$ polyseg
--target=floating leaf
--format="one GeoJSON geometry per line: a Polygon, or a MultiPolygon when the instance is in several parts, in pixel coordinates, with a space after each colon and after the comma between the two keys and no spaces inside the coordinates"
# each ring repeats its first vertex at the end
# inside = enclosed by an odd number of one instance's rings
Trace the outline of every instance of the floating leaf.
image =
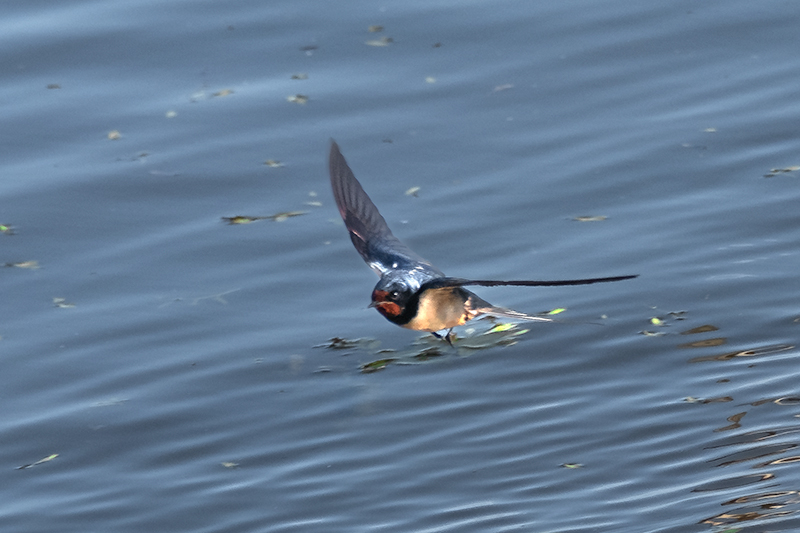
{"type": "Polygon", "coordinates": [[[0,224],[0,232],[1,232],[7,235],[13,235],[14,233],[13,227],[9,225],[6,225],[0,224]]]}
{"type": "Polygon", "coordinates": [[[392,43],[393,39],[389,37],[384,37],[374,40],[369,40],[365,42],[366,45],[378,47],[385,47],[392,43]]]}
{"type": "Polygon", "coordinates": [[[31,269],[36,269],[40,268],[38,261],[32,260],[28,260],[30,261],[26,261],[14,263],[5,263],[5,267],[13,267],[31,269]]]}
{"type": "Polygon", "coordinates": [[[110,406],[121,405],[129,400],[122,398],[111,398],[109,399],[103,400],[95,402],[91,405],[94,407],[105,407],[110,406]]]}
{"type": "Polygon", "coordinates": [[[236,224],[247,224],[263,218],[261,217],[253,217],[237,216],[232,217],[222,217],[222,219],[231,225],[236,224]]]}
{"type": "Polygon", "coordinates": [[[654,317],[650,319],[650,323],[657,326],[664,326],[665,324],[662,320],[657,317],[654,317]]]}
{"type": "Polygon", "coordinates": [[[224,89],[219,91],[211,94],[212,97],[223,97],[228,96],[234,93],[235,92],[231,89],[224,89]]]}
{"type": "Polygon", "coordinates": [[[287,101],[291,103],[304,104],[305,104],[309,101],[309,97],[305,95],[299,94],[295,94],[297,95],[292,95],[287,97],[287,101]]]}
{"type": "Polygon", "coordinates": [[[607,217],[605,216],[599,215],[601,216],[578,216],[572,219],[575,221],[584,222],[590,222],[603,221],[607,219],[607,217]]]}
{"type": "Polygon", "coordinates": [[[511,323],[500,323],[502,324],[497,324],[493,326],[490,330],[486,332],[487,334],[492,333],[506,332],[515,328],[515,324],[511,323]]]}
{"type": "Polygon", "coordinates": [[[718,346],[726,344],[727,340],[726,338],[715,338],[713,339],[707,339],[678,345],[678,348],[697,348],[718,346]]]}
{"type": "Polygon", "coordinates": [[[691,329],[686,331],[681,332],[681,335],[687,335],[703,333],[716,331],[719,329],[712,325],[703,325],[691,329]]]}
{"type": "Polygon", "coordinates": [[[781,344],[775,344],[747,349],[736,352],[731,352],[717,355],[697,357],[689,360],[690,363],[713,361],[722,361],[729,360],[741,357],[759,357],[794,349],[795,345],[781,344]]]}
{"type": "Polygon", "coordinates": [[[290,212],[284,212],[273,215],[267,218],[271,219],[277,222],[282,222],[289,218],[303,215],[308,212],[302,211],[292,211],[290,212]]]}
{"type": "Polygon", "coordinates": [[[554,315],[562,313],[566,311],[568,309],[564,308],[556,308],[552,310],[545,313],[543,314],[548,315],[554,315]]]}
{"type": "Polygon", "coordinates": [[[230,225],[243,224],[248,224],[260,220],[272,220],[278,222],[282,222],[289,218],[303,215],[308,213],[305,211],[291,211],[289,212],[283,212],[267,216],[244,216],[222,217],[222,220],[230,225]]]}
{"type": "Polygon", "coordinates": [[[65,298],[55,297],[53,299],[53,303],[55,307],[60,308],[74,308],[75,304],[68,302],[67,302],[65,298]]]}
{"type": "Polygon", "coordinates": [[[374,339],[367,338],[347,339],[337,337],[333,337],[326,343],[314,346],[314,348],[324,348],[338,350],[352,349],[365,346],[372,346],[376,347],[380,343],[374,339]]]}
{"type": "Polygon", "coordinates": [[[778,174],[785,173],[793,172],[799,170],[800,170],[800,166],[789,166],[791,167],[779,168],[774,168],[770,169],[769,173],[768,173],[763,176],[767,178],[772,177],[778,174]]]}
{"type": "Polygon", "coordinates": [[[23,465],[17,468],[18,470],[25,469],[50,461],[54,459],[60,455],[58,454],[52,454],[40,460],[33,463],[23,465]]]}
{"type": "Polygon", "coordinates": [[[386,359],[382,359],[361,365],[360,370],[364,373],[370,373],[385,369],[388,365],[397,360],[393,358],[388,358],[386,359]]]}

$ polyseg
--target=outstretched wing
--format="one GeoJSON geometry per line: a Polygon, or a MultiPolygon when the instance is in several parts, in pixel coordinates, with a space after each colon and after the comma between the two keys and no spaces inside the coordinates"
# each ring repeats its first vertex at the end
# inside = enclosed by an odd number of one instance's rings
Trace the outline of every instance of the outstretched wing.
{"type": "Polygon", "coordinates": [[[425,283],[422,287],[427,289],[450,287],[458,287],[471,285],[488,286],[556,286],[583,285],[597,283],[621,281],[638,277],[638,275],[621,276],[566,280],[515,280],[511,281],[493,280],[471,280],[459,278],[450,278],[446,277],[434,279],[425,283]]]}
{"type": "Polygon", "coordinates": [[[416,269],[432,276],[443,276],[442,272],[437,269],[429,262],[416,254],[394,236],[383,218],[350,169],[336,142],[332,140],[329,161],[330,178],[334,196],[340,213],[349,232],[353,244],[366,263],[380,276],[391,270],[400,269],[416,269]]]}

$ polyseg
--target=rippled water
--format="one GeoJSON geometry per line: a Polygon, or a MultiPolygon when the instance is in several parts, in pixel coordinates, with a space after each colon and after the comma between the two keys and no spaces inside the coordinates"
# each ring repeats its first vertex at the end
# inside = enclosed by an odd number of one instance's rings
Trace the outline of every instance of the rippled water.
{"type": "Polygon", "coordinates": [[[3,5],[2,174],[0,181],[0,288],[3,297],[0,444],[0,521],[8,531],[349,531],[726,532],[797,531],[800,505],[797,275],[800,255],[797,15],[794,2],[497,2],[188,2],[74,0],[3,5]],[[486,335],[487,321],[461,328],[455,349],[394,326],[366,307],[375,278],[352,248],[329,191],[325,156],[333,136],[398,237],[451,276],[540,280],[640,273],[638,280],[605,285],[532,289],[487,288],[476,292],[492,302],[531,313],[566,307],[560,322],[486,335]],[[298,216],[228,226],[222,218],[299,212],[298,216]]]}

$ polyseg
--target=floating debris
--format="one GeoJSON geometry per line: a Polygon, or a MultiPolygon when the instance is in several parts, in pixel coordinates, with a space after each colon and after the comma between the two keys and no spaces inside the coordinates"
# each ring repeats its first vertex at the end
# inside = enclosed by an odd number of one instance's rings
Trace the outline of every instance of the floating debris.
{"type": "Polygon", "coordinates": [[[292,95],[287,97],[287,101],[291,103],[304,104],[305,104],[309,101],[309,97],[305,95],[299,94],[295,94],[297,95],[292,95]]]}
{"type": "Polygon", "coordinates": [[[96,402],[91,405],[94,407],[104,407],[120,405],[128,401],[128,399],[124,398],[109,398],[111,399],[101,400],[96,402]]]}
{"type": "Polygon", "coordinates": [[[573,469],[581,468],[585,465],[578,463],[565,463],[561,465],[560,466],[564,468],[573,469]]]}
{"type": "Polygon", "coordinates": [[[494,87],[493,92],[499,92],[511,89],[515,86],[512,84],[502,84],[494,87]]]}
{"type": "Polygon", "coordinates": [[[499,333],[508,331],[514,329],[515,325],[512,323],[501,323],[493,326],[487,333],[499,333]]]}
{"type": "Polygon", "coordinates": [[[655,337],[667,335],[663,332],[653,332],[645,330],[644,330],[640,332],[639,333],[645,336],[655,337]]]}
{"type": "Polygon", "coordinates": [[[716,331],[720,329],[712,325],[702,325],[680,333],[682,335],[686,335],[704,333],[716,331]]]}
{"type": "Polygon", "coordinates": [[[788,173],[800,170],[800,166],[792,166],[784,168],[776,168],[770,169],[769,173],[765,174],[763,177],[768,178],[776,176],[777,174],[788,173]]]}
{"type": "Polygon", "coordinates": [[[578,216],[573,218],[574,221],[585,222],[592,222],[603,221],[607,219],[607,217],[605,216],[599,215],[601,216],[578,216]]]}
{"type": "Polygon", "coordinates": [[[231,89],[224,89],[219,91],[211,94],[212,97],[223,97],[228,96],[234,93],[235,92],[231,89]]]}
{"type": "Polygon", "coordinates": [[[379,371],[384,369],[391,363],[398,360],[394,358],[388,358],[386,359],[382,359],[361,365],[360,369],[362,373],[371,373],[379,371]]]}
{"type": "Polygon", "coordinates": [[[308,74],[304,73],[297,73],[291,75],[291,79],[296,80],[304,80],[308,79],[308,74]]]}
{"type": "Polygon", "coordinates": [[[34,466],[39,465],[43,463],[51,461],[59,456],[59,454],[52,454],[40,460],[33,463],[23,465],[17,468],[19,470],[30,468],[34,466]]]}
{"type": "Polygon", "coordinates": [[[468,335],[463,338],[457,338],[452,342],[457,349],[476,350],[485,349],[493,347],[513,345],[517,343],[519,337],[529,332],[529,329],[522,329],[518,323],[501,323],[493,324],[488,330],[477,334],[475,328],[468,328],[465,333],[468,335]]]}
{"type": "Polygon", "coordinates": [[[110,140],[117,140],[121,138],[121,134],[120,131],[116,130],[111,130],[113,131],[108,132],[107,137],[110,140]]]}
{"type": "Polygon", "coordinates": [[[323,348],[335,350],[345,350],[363,347],[377,349],[381,343],[375,339],[367,338],[348,339],[337,337],[333,337],[328,342],[318,345],[313,346],[313,348],[323,348]]]}
{"type": "Polygon", "coordinates": [[[251,223],[260,220],[272,220],[278,222],[282,222],[289,218],[303,215],[308,213],[305,211],[293,211],[289,212],[283,212],[267,216],[244,216],[222,217],[222,220],[230,225],[251,223]]]}
{"type": "Polygon", "coordinates": [[[7,235],[14,235],[15,233],[12,226],[8,225],[0,224],[0,232],[7,235]]]}
{"type": "Polygon", "coordinates": [[[716,355],[699,357],[688,360],[691,363],[717,361],[724,361],[744,357],[760,357],[794,349],[795,345],[781,344],[775,344],[758,347],[716,355]]]}
{"type": "Polygon", "coordinates": [[[227,306],[228,302],[224,298],[224,296],[241,290],[237,288],[238,289],[233,289],[220,293],[204,296],[193,298],[190,305],[196,305],[200,302],[206,300],[211,300],[227,306]]]}
{"type": "MultiPolygon", "coordinates": [[[[308,201],[304,204],[316,207],[320,207],[323,205],[322,202],[315,200],[311,200],[313,201],[308,201]]],[[[319,195],[314,191],[309,191],[309,197],[315,198],[319,195]]]]}
{"type": "Polygon", "coordinates": [[[222,462],[221,465],[226,468],[235,468],[239,466],[239,463],[226,461],[227,462],[222,462]]]}
{"type": "Polygon", "coordinates": [[[364,43],[369,46],[380,47],[385,47],[389,45],[394,42],[392,38],[383,36],[385,37],[379,38],[381,39],[369,40],[364,43]]]}
{"type": "Polygon", "coordinates": [[[177,112],[173,110],[170,110],[165,113],[166,118],[175,118],[178,114],[177,112]]]}
{"type": "Polygon", "coordinates": [[[61,87],[59,84],[53,83],[55,84],[48,84],[46,87],[46,88],[51,90],[56,89],[61,89],[61,87]]]}
{"type": "Polygon", "coordinates": [[[717,132],[717,129],[713,127],[708,127],[701,131],[708,133],[713,133],[717,132]]]}
{"type": "Polygon", "coordinates": [[[372,25],[368,27],[368,32],[375,33],[383,31],[384,27],[381,25],[372,25]]]}
{"type": "Polygon", "coordinates": [[[31,269],[36,269],[40,268],[38,261],[32,260],[20,262],[12,263],[5,263],[5,267],[11,267],[31,269]]]}
{"type": "Polygon", "coordinates": [[[446,342],[429,334],[420,337],[404,350],[380,349],[380,342],[374,339],[347,339],[336,337],[325,343],[313,347],[333,350],[345,350],[352,354],[362,355],[366,352],[370,358],[358,367],[362,373],[373,373],[384,369],[390,365],[410,365],[419,364],[448,355],[466,356],[478,350],[515,344],[520,336],[528,333],[530,329],[521,329],[517,323],[498,323],[492,318],[479,319],[475,325],[463,329],[463,338],[451,333],[452,348],[446,342]]]}
{"type": "Polygon", "coordinates": [[[433,84],[437,82],[437,80],[435,77],[429,76],[425,78],[425,82],[431,84],[433,84]]]}
{"type": "Polygon", "coordinates": [[[654,317],[650,319],[650,323],[653,325],[660,326],[666,326],[665,322],[661,319],[657,317],[654,317]]]}
{"type": "Polygon", "coordinates": [[[272,168],[279,168],[284,166],[285,165],[281,162],[277,160],[271,159],[264,161],[264,165],[268,166],[272,168]]]}
{"type": "Polygon", "coordinates": [[[414,186],[405,191],[404,195],[418,197],[417,193],[420,191],[421,187],[417,186],[414,186]]]}
{"type": "Polygon", "coordinates": [[[732,397],[728,396],[713,398],[709,398],[703,399],[689,396],[689,397],[684,398],[683,402],[690,403],[706,404],[713,403],[724,403],[733,401],[732,397]]]}
{"type": "Polygon", "coordinates": [[[727,343],[727,338],[714,338],[712,339],[706,339],[689,343],[681,344],[676,347],[680,348],[698,348],[719,346],[723,345],[727,343]]]}
{"type": "Polygon", "coordinates": [[[74,308],[75,304],[68,302],[67,302],[65,298],[55,297],[53,299],[53,303],[55,307],[60,308],[74,308]]]}

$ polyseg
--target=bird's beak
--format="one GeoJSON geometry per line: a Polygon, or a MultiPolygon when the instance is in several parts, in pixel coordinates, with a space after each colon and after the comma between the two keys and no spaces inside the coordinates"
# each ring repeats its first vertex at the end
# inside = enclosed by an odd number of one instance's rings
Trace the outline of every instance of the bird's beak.
{"type": "Polygon", "coordinates": [[[373,308],[378,306],[378,303],[374,301],[373,301],[368,304],[368,308],[373,308]]]}

